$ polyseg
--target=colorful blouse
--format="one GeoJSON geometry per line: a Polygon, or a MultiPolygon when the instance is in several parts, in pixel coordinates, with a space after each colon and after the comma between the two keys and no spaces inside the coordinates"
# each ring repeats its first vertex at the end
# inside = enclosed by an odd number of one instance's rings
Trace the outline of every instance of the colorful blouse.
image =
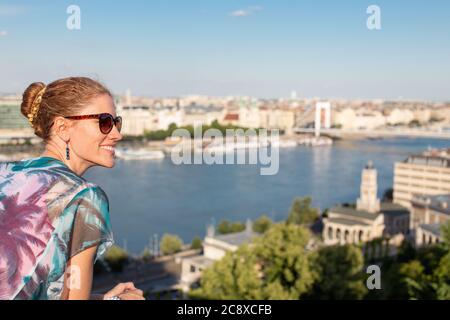
{"type": "Polygon", "coordinates": [[[14,162],[0,163],[0,300],[11,299],[60,299],[63,290],[64,274],[69,259],[87,248],[98,245],[95,261],[112,245],[113,240],[110,222],[108,199],[104,191],[99,187],[87,181],[70,170],[62,161],[49,157],[39,157],[14,162]]]}

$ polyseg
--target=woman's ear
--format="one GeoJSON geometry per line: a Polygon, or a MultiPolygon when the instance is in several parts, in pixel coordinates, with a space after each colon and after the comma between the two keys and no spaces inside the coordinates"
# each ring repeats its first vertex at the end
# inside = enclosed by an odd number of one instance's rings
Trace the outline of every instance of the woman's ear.
{"type": "Polygon", "coordinates": [[[56,135],[66,142],[70,139],[70,131],[71,125],[69,120],[63,117],[59,116],[55,117],[53,126],[55,135],[56,135]]]}

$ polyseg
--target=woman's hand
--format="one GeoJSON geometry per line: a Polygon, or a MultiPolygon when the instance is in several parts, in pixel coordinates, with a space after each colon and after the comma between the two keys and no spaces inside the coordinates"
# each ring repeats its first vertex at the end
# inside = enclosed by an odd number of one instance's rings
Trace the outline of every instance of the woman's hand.
{"type": "Polygon", "coordinates": [[[116,296],[120,298],[122,300],[146,300],[143,296],[143,291],[136,288],[132,282],[129,282],[125,283],[121,283],[105,294],[104,297],[105,300],[112,297],[116,296]]]}

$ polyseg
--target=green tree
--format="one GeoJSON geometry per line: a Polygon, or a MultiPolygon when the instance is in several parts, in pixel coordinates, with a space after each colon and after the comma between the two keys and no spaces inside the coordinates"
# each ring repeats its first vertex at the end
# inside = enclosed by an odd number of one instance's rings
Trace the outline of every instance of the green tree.
{"type": "Polygon", "coordinates": [[[305,224],[311,224],[315,222],[319,218],[319,214],[317,209],[310,206],[312,201],[311,197],[306,197],[304,198],[296,198],[293,203],[291,207],[289,215],[287,221],[288,224],[298,224],[296,225],[305,224]]]}
{"type": "Polygon", "coordinates": [[[202,247],[202,241],[200,237],[197,236],[192,240],[191,245],[191,249],[201,249],[202,247]]]}
{"type": "Polygon", "coordinates": [[[310,258],[310,253],[306,251],[306,247],[311,237],[309,230],[304,227],[293,224],[279,223],[274,225],[262,236],[255,240],[255,252],[260,260],[261,266],[261,271],[264,277],[263,295],[267,299],[299,299],[312,288],[314,278],[314,274],[311,269],[310,258]]]}
{"type": "Polygon", "coordinates": [[[446,253],[441,259],[438,266],[434,271],[434,280],[435,282],[433,286],[435,288],[436,292],[437,299],[446,300],[450,300],[450,222],[441,226],[441,232],[442,242],[441,247],[446,253]]]}
{"type": "Polygon", "coordinates": [[[449,252],[450,252],[450,222],[449,222],[441,226],[441,234],[443,247],[449,252]]]}
{"type": "Polygon", "coordinates": [[[177,125],[175,123],[171,123],[168,128],[167,130],[169,138],[171,136],[173,132],[177,129],[177,125]]]}
{"type": "Polygon", "coordinates": [[[164,234],[161,240],[160,247],[161,252],[165,255],[173,254],[180,251],[183,245],[183,241],[178,236],[169,234],[164,234]]]}
{"type": "Polygon", "coordinates": [[[420,261],[420,262],[424,268],[424,272],[427,274],[432,274],[435,269],[439,266],[441,259],[445,256],[447,252],[443,246],[439,245],[431,245],[422,247],[417,250],[416,259],[420,261]]]}
{"type": "Polygon", "coordinates": [[[361,249],[353,245],[346,245],[342,246],[336,246],[324,247],[320,249],[315,253],[313,261],[313,268],[316,272],[316,280],[309,297],[313,299],[362,299],[367,292],[364,281],[365,275],[363,272],[364,262],[363,255],[361,249]]]}
{"type": "Polygon", "coordinates": [[[421,262],[417,260],[413,260],[406,263],[401,264],[399,270],[400,289],[402,289],[407,299],[422,299],[426,297],[425,292],[427,291],[427,287],[429,278],[424,273],[425,269],[421,262]]]}
{"type": "Polygon", "coordinates": [[[298,299],[310,289],[314,280],[313,273],[310,268],[309,254],[305,249],[310,237],[309,231],[301,226],[282,223],[274,225],[260,237],[255,239],[252,243],[243,245],[236,251],[227,253],[224,258],[216,262],[209,268],[204,271],[199,288],[191,291],[190,297],[208,299],[298,299]]]}
{"type": "Polygon", "coordinates": [[[393,192],[394,192],[393,188],[389,188],[385,190],[383,194],[382,201],[385,202],[392,202],[393,200],[393,192]]]}
{"type": "Polygon", "coordinates": [[[245,230],[245,224],[244,224],[240,222],[231,222],[227,220],[223,220],[218,224],[217,228],[217,232],[220,234],[226,234],[240,232],[244,230],[245,230]]]}
{"type": "Polygon", "coordinates": [[[146,247],[143,251],[140,256],[144,261],[147,261],[151,259],[152,257],[152,255],[149,249],[146,247]]]}
{"type": "Polygon", "coordinates": [[[444,300],[450,300],[450,253],[441,259],[440,263],[434,272],[434,278],[435,282],[433,286],[436,291],[436,295],[437,299],[444,300]]]}
{"type": "Polygon", "coordinates": [[[259,233],[264,233],[270,228],[273,223],[273,222],[268,216],[264,215],[263,215],[254,221],[253,226],[253,231],[259,233]]]}
{"type": "Polygon", "coordinates": [[[411,242],[405,239],[402,242],[397,253],[397,261],[402,262],[406,262],[412,260],[414,260],[416,256],[416,251],[414,247],[411,243],[411,242]]]}
{"type": "Polygon", "coordinates": [[[125,265],[128,263],[129,259],[128,253],[124,250],[118,246],[114,245],[107,251],[105,255],[104,260],[106,262],[113,272],[122,272],[125,265]]]}
{"type": "Polygon", "coordinates": [[[255,270],[257,263],[257,258],[254,251],[247,245],[243,245],[234,252],[228,252],[221,260],[217,261],[210,267],[204,270],[201,278],[200,287],[189,292],[189,297],[193,299],[222,300],[247,300],[262,299],[262,295],[261,290],[262,282],[255,270]]]}

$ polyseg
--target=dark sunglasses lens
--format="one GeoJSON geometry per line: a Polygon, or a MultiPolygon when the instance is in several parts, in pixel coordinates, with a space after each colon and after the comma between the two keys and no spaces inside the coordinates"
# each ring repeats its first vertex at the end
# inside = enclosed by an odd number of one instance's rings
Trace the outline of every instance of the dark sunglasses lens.
{"type": "Polygon", "coordinates": [[[116,120],[115,124],[118,131],[121,132],[122,124],[122,116],[121,118],[120,116],[116,118],[116,120]]]}
{"type": "Polygon", "coordinates": [[[112,130],[113,124],[113,120],[112,116],[108,115],[101,115],[99,119],[99,124],[100,130],[103,134],[107,134],[112,130]]]}

